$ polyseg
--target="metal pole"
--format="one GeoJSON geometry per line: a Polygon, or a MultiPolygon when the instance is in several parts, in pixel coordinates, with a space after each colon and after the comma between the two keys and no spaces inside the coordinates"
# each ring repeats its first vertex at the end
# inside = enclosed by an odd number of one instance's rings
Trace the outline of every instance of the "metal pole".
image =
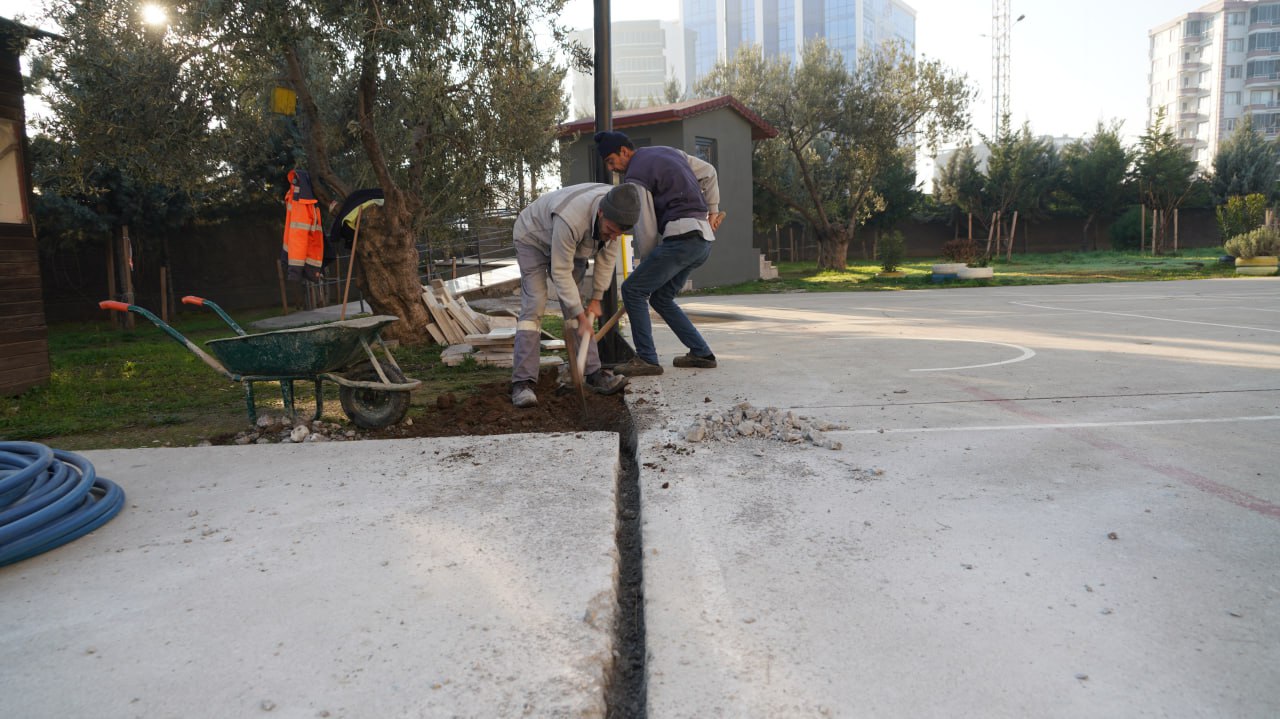
{"type": "MultiPolygon", "coordinates": [[[[594,26],[594,41],[595,51],[594,74],[596,132],[612,131],[612,108],[610,16],[610,0],[594,0],[595,17],[594,26]]],[[[597,343],[601,364],[610,366],[626,362],[635,356],[635,352],[614,327],[597,343]]],[[[614,316],[618,306],[618,287],[616,272],[611,284],[602,299],[602,312],[605,317],[614,316]]],[[[612,184],[612,176],[604,166],[603,158],[597,157],[592,174],[598,181],[612,184]]]]}

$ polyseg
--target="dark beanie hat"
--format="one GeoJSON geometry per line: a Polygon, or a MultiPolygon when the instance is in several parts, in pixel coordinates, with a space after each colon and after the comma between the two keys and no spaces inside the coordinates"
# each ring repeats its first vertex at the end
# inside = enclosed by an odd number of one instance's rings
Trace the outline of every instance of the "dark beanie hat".
{"type": "Polygon", "coordinates": [[[611,189],[601,200],[599,208],[605,218],[617,223],[624,230],[632,228],[637,222],[640,210],[639,205],[639,198],[636,186],[631,183],[624,183],[611,189]]]}
{"type": "Polygon", "coordinates": [[[598,155],[602,158],[606,157],[617,152],[623,147],[634,148],[631,141],[627,135],[621,132],[606,131],[595,133],[594,139],[598,155]]]}

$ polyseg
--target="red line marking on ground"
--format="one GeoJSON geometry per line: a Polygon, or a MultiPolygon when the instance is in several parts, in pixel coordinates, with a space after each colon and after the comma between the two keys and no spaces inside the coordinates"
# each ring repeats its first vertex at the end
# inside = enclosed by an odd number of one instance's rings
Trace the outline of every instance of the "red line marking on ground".
{"type": "MultiPolygon", "coordinates": [[[[1280,519],[1280,505],[1268,501],[1214,481],[1200,474],[1178,467],[1158,463],[1142,455],[1130,447],[1099,437],[1092,431],[1080,429],[1064,428],[1058,429],[1097,449],[1111,452],[1126,460],[1193,487],[1232,504],[1269,517],[1280,519]]],[[[1007,412],[1039,424],[1054,424],[1057,420],[1027,409],[1014,401],[1002,398],[976,387],[964,387],[965,391],[976,398],[995,403],[1007,412]]]]}

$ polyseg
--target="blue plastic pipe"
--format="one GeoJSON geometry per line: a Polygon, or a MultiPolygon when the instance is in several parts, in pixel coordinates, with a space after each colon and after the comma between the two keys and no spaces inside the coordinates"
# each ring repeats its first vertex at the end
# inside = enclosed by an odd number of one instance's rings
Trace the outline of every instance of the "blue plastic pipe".
{"type": "Polygon", "coordinates": [[[81,456],[30,442],[0,442],[0,566],[15,563],[68,543],[97,529],[117,515],[124,506],[125,496],[120,487],[108,479],[97,477],[93,465],[81,456]]]}

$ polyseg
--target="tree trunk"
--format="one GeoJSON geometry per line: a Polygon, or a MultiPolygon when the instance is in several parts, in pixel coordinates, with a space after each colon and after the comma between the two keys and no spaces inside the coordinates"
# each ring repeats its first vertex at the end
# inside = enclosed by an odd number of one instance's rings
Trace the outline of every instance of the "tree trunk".
{"type": "Polygon", "coordinates": [[[369,207],[361,215],[361,241],[357,247],[357,277],[365,295],[375,313],[398,316],[402,321],[390,325],[384,333],[385,338],[398,340],[406,345],[417,345],[432,341],[426,328],[431,319],[422,298],[423,289],[419,279],[417,251],[410,231],[409,210],[389,197],[384,207],[369,207]]]}
{"type": "Polygon", "coordinates": [[[842,270],[846,269],[848,247],[850,239],[846,233],[836,230],[829,234],[819,233],[817,238],[818,242],[818,269],[842,270]]]}

